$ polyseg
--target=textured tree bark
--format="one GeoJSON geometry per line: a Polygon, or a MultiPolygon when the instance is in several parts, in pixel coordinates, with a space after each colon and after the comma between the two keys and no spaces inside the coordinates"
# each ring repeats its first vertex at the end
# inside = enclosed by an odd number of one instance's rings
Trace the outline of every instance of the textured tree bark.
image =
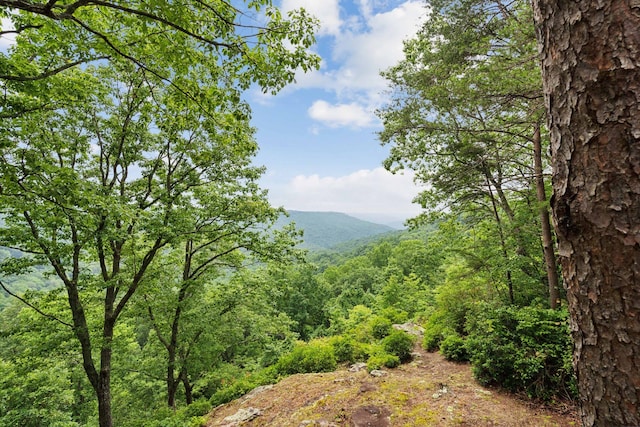
{"type": "Polygon", "coordinates": [[[535,129],[533,137],[534,157],[534,165],[535,183],[537,198],[539,205],[539,213],[541,225],[541,235],[546,268],[549,292],[549,305],[552,310],[558,308],[559,294],[559,281],[552,234],[546,195],[542,164],[542,149],[540,127],[538,123],[535,129]]]}
{"type": "Polygon", "coordinates": [[[582,423],[586,426],[640,426],[640,93],[640,0],[581,0],[567,1],[533,0],[537,36],[540,47],[545,95],[551,132],[554,199],[552,204],[559,245],[559,254],[567,289],[574,346],[574,358],[580,395],[582,423]]]}

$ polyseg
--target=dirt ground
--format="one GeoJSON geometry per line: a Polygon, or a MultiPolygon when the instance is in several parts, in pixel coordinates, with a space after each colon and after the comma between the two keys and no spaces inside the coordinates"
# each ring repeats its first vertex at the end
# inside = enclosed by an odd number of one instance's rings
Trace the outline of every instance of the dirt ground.
{"type": "Polygon", "coordinates": [[[448,363],[439,353],[428,353],[417,347],[414,360],[395,369],[386,370],[386,374],[380,377],[371,376],[365,369],[357,372],[350,372],[346,367],[335,372],[327,373],[294,375],[283,380],[277,384],[214,409],[206,427],[222,426],[331,427],[342,426],[365,427],[464,426],[502,426],[507,427],[580,426],[574,407],[568,404],[549,407],[534,403],[505,392],[480,386],[473,378],[469,364],[448,363]],[[253,414],[244,421],[235,421],[228,417],[239,412],[253,414]]]}

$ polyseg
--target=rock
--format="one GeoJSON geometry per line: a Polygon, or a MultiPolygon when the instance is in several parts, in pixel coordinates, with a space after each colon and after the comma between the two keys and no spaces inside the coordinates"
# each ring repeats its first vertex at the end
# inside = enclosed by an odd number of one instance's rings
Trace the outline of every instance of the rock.
{"type": "Polygon", "coordinates": [[[250,407],[246,409],[240,409],[233,415],[224,418],[225,425],[229,427],[235,426],[240,423],[252,420],[263,414],[260,409],[250,407]]]}
{"type": "Polygon", "coordinates": [[[372,370],[370,373],[371,376],[377,377],[381,377],[385,375],[387,375],[387,373],[386,371],[378,370],[372,370]]]}
{"type": "Polygon", "coordinates": [[[305,420],[298,426],[301,427],[340,427],[336,424],[325,420],[305,420]]]}
{"type": "Polygon", "coordinates": [[[435,399],[437,399],[450,392],[446,384],[440,384],[440,389],[435,393],[431,396],[435,399]]]}
{"type": "Polygon", "coordinates": [[[243,397],[244,401],[248,400],[265,391],[269,390],[273,388],[273,387],[272,383],[271,385],[267,385],[256,387],[243,397]]]}
{"type": "Polygon", "coordinates": [[[351,417],[351,426],[356,427],[387,427],[391,426],[390,419],[390,412],[387,408],[383,408],[371,405],[358,408],[351,417]]]}
{"type": "Polygon", "coordinates": [[[400,324],[396,324],[392,325],[395,329],[403,331],[413,335],[420,336],[422,336],[424,332],[424,328],[412,322],[406,322],[408,323],[400,324]]]}
{"type": "Polygon", "coordinates": [[[349,372],[358,372],[366,368],[367,367],[366,363],[359,362],[359,363],[352,364],[349,368],[349,372]]]}

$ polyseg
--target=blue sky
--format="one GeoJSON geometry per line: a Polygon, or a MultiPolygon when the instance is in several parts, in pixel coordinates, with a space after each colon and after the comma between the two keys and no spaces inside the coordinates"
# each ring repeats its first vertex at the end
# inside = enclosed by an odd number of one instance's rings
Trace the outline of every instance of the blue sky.
{"type": "Polygon", "coordinates": [[[375,133],[382,129],[373,111],[385,102],[386,82],[378,73],[402,60],[402,41],[414,35],[425,16],[425,2],[421,0],[408,1],[388,0],[282,0],[280,4],[284,11],[302,7],[320,19],[321,25],[313,51],[322,57],[322,65],[319,71],[297,76],[297,83],[286,88],[276,96],[249,93],[260,151],[255,163],[268,167],[261,186],[268,189],[273,204],[294,210],[343,212],[379,222],[393,222],[417,215],[421,209],[411,201],[420,190],[413,183],[411,174],[393,175],[381,168],[390,148],[381,146],[375,133]]]}
{"type": "MultiPolygon", "coordinates": [[[[419,214],[420,208],[411,202],[420,190],[413,183],[411,172],[395,176],[381,168],[390,148],[381,146],[375,133],[382,129],[373,111],[385,103],[386,81],[378,74],[402,59],[402,42],[415,34],[426,13],[424,0],[273,0],[285,11],[302,7],[318,18],[321,24],[316,44],[311,50],[321,56],[322,63],[320,71],[297,75],[297,83],[289,86],[275,96],[265,95],[256,90],[245,95],[253,110],[253,123],[261,151],[254,162],[268,168],[260,184],[268,190],[272,204],[293,210],[342,212],[381,223],[395,223],[419,214]]],[[[7,36],[0,39],[0,49],[5,50],[14,41],[7,36]]],[[[3,19],[3,27],[9,23],[3,19]]]]}

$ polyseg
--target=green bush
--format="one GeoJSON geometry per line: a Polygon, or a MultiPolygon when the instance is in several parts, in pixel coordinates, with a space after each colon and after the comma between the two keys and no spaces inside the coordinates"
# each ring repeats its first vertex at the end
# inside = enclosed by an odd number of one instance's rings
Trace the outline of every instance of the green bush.
{"type": "Polygon", "coordinates": [[[465,361],[469,361],[469,355],[466,346],[465,340],[461,337],[456,334],[451,334],[446,337],[440,344],[440,351],[447,360],[459,362],[465,361]]]}
{"type": "Polygon", "coordinates": [[[400,365],[400,358],[395,355],[387,353],[380,353],[370,357],[367,362],[367,368],[369,372],[373,370],[381,369],[383,367],[394,368],[400,365]]]}
{"type": "Polygon", "coordinates": [[[456,333],[447,325],[448,323],[446,313],[441,310],[436,310],[429,318],[424,329],[422,347],[429,352],[433,352],[438,350],[443,339],[447,336],[456,333]]]}
{"type": "Polygon", "coordinates": [[[366,352],[362,343],[357,342],[354,338],[341,335],[330,337],[329,341],[333,349],[336,360],[339,363],[351,363],[366,360],[366,352]]]}
{"type": "Polygon", "coordinates": [[[337,366],[337,362],[333,347],[324,340],[314,340],[308,343],[298,342],[291,352],[282,356],[275,365],[278,372],[282,374],[289,375],[298,373],[327,372],[335,370],[337,366]]]}
{"type": "Polygon", "coordinates": [[[371,333],[374,339],[380,339],[384,338],[390,334],[392,330],[392,324],[390,320],[384,317],[376,316],[370,322],[371,333]]]}
{"type": "Polygon", "coordinates": [[[260,385],[248,378],[246,379],[242,379],[216,391],[209,400],[212,407],[227,403],[244,395],[258,386],[260,385]]]}
{"type": "Polygon", "coordinates": [[[199,399],[179,411],[183,412],[186,417],[197,417],[201,416],[206,415],[211,411],[212,407],[211,403],[205,399],[199,399]]]}
{"type": "Polygon", "coordinates": [[[511,391],[524,391],[531,397],[549,399],[555,396],[574,397],[576,388],[570,361],[571,355],[571,343],[567,325],[567,312],[563,310],[553,310],[530,307],[521,308],[507,307],[480,310],[469,323],[470,334],[467,343],[474,375],[479,382],[486,385],[492,384],[499,385],[511,391]]]}
{"type": "Polygon", "coordinates": [[[240,378],[227,383],[215,391],[209,400],[209,404],[214,407],[222,404],[227,403],[244,395],[257,387],[278,382],[280,376],[276,364],[253,373],[251,375],[240,378]]]}
{"type": "Polygon", "coordinates": [[[407,322],[409,319],[408,313],[406,311],[393,307],[386,307],[380,311],[381,316],[385,317],[395,324],[401,324],[407,322]]]}
{"type": "Polygon", "coordinates": [[[398,356],[401,362],[405,362],[411,359],[411,354],[414,344],[414,338],[406,332],[395,330],[392,333],[382,340],[382,344],[385,351],[388,353],[398,356]]]}
{"type": "Polygon", "coordinates": [[[193,395],[196,400],[202,397],[207,398],[213,395],[216,391],[233,383],[245,375],[244,371],[239,367],[229,363],[225,363],[208,372],[195,382],[193,391],[193,395]]]}

